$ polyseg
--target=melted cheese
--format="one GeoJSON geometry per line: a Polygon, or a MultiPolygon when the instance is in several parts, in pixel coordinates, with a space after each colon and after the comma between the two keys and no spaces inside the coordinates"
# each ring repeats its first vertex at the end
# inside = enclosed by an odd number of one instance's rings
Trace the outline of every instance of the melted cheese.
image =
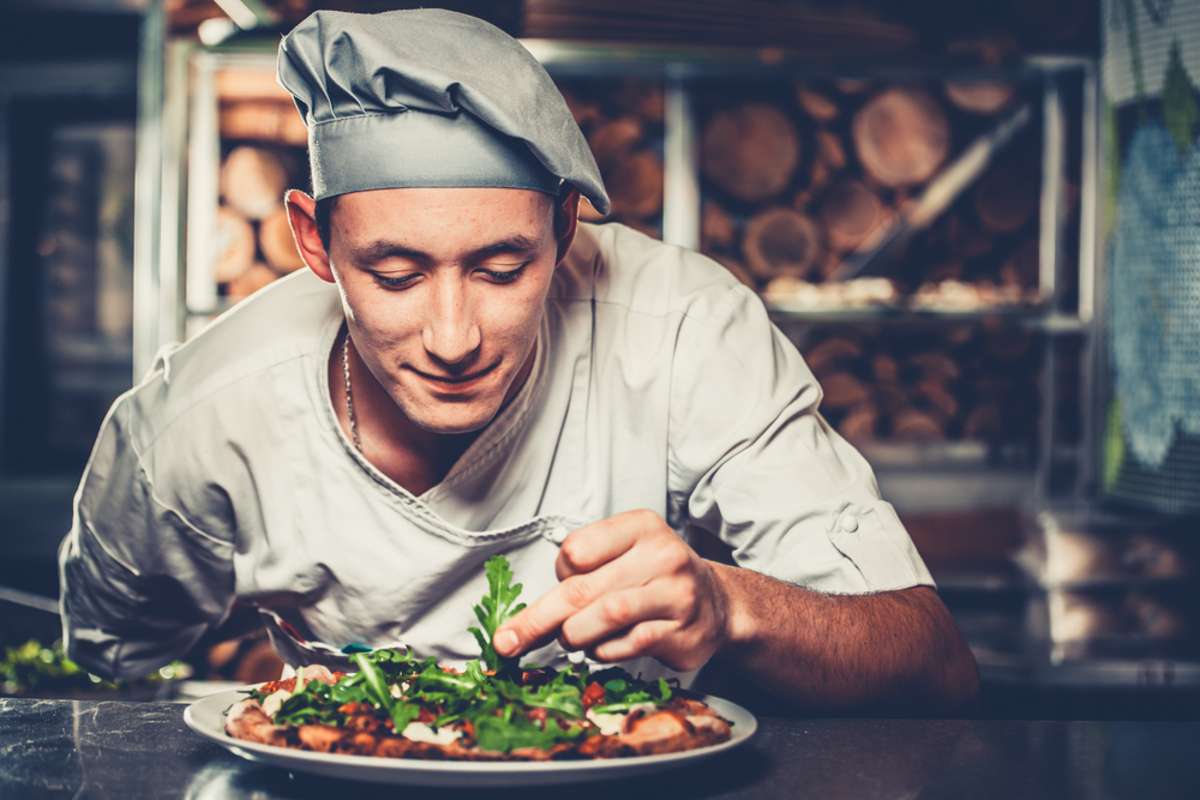
{"type": "Polygon", "coordinates": [[[403,731],[402,735],[409,740],[447,746],[462,736],[461,731],[452,729],[448,727],[442,727],[436,731],[427,724],[419,722],[410,722],[403,731]]]}

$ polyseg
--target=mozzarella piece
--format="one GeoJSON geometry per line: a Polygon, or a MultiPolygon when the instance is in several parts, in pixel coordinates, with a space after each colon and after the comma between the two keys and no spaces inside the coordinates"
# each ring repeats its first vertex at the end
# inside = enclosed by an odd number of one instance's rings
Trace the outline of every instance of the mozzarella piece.
{"type": "Polygon", "coordinates": [[[273,718],[278,712],[283,704],[292,694],[284,689],[280,689],[265,697],[261,703],[262,709],[269,717],[273,718]]]}
{"type": "Polygon", "coordinates": [[[597,713],[589,709],[586,714],[586,718],[595,725],[603,735],[613,735],[621,733],[623,730],[624,722],[627,715],[623,713],[610,714],[602,713],[597,713]]]}
{"type": "Polygon", "coordinates": [[[589,709],[586,714],[586,718],[594,724],[603,735],[616,735],[624,732],[626,720],[630,714],[640,711],[644,711],[648,713],[655,711],[658,707],[650,701],[633,705],[628,712],[616,713],[598,713],[589,709]]]}
{"type": "Polygon", "coordinates": [[[449,745],[462,736],[462,732],[445,726],[436,731],[425,723],[417,722],[410,722],[403,731],[401,735],[410,740],[439,745],[449,745]]]}
{"type": "Polygon", "coordinates": [[[301,667],[298,673],[298,683],[301,678],[306,682],[311,681],[317,681],[331,685],[337,682],[329,668],[320,664],[314,664],[301,667]]]}

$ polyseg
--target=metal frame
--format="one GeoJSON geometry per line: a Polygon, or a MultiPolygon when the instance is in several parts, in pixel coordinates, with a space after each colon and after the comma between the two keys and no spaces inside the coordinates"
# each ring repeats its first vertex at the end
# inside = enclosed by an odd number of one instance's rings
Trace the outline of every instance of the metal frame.
{"type": "Polygon", "coordinates": [[[1079,456],[1080,468],[1076,477],[1075,494],[1079,497],[1090,497],[1097,485],[1099,442],[1103,427],[1096,387],[1101,386],[1096,360],[1104,351],[1097,308],[1101,303],[1103,276],[1098,259],[1101,231],[1098,200],[1101,183],[1101,93],[1097,65],[1089,64],[1085,71],[1083,87],[1083,119],[1081,125],[1082,145],[1081,149],[1082,165],[1080,192],[1080,232],[1079,257],[1081,265],[1078,290],[1079,304],[1077,316],[1091,331],[1081,354],[1080,374],[1083,424],[1081,428],[1082,450],[1079,456]]]}
{"type": "MultiPolygon", "coordinates": [[[[1039,227],[1039,291],[1052,308],[1058,308],[1060,300],[1058,279],[1063,233],[1062,195],[1066,142],[1063,100],[1056,75],[1052,72],[1045,76],[1043,91],[1043,139],[1042,176],[1039,227]]],[[[1039,508],[1050,502],[1056,443],[1057,373],[1056,342],[1048,339],[1043,348],[1040,382],[1041,400],[1035,492],[1035,503],[1039,508]]]]}
{"type": "Polygon", "coordinates": [[[696,124],[691,103],[691,96],[683,78],[671,76],[666,78],[664,120],[664,178],[663,241],[690,249],[700,249],[701,197],[698,162],[698,147],[696,139],[696,124]]]}
{"type": "Polygon", "coordinates": [[[166,34],[165,11],[161,0],[155,0],[148,9],[143,24],[138,80],[138,114],[135,180],[134,264],[133,305],[134,314],[133,369],[135,382],[148,368],[161,341],[163,332],[159,326],[159,267],[161,232],[158,219],[162,199],[164,122],[163,118],[166,34]]]}

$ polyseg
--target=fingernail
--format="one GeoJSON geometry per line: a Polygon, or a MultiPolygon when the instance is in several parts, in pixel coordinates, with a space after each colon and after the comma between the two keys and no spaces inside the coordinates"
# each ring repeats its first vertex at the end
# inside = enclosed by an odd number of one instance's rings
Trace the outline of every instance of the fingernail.
{"type": "Polygon", "coordinates": [[[499,653],[506,654],[510,653],[516,650],[519,644],[519,640],[516,634],[510,630],[501,630],[494,636],[494,646],[499,653]]]}

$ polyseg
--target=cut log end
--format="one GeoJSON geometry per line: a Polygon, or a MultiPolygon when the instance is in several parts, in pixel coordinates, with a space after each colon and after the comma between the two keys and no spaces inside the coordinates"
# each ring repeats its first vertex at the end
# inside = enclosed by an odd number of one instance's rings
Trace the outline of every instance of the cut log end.
{"type": "Polygon", "coordinates": [[[878,94],[865,104],[855,116],[852,127],[853,139],[860,160],[868,174],[881,185],[896,188],[921,183],[929,179],[944,162],[949,152],[950,142],[949,122],[941,106],[925,91],[907,88],[890,88],[878,94]]]}
{"type": "Polygon", "coordinates": [[[651,150],[644,150],[623,159],[608,170],[606,175],[612,207],[612,213],[616,216],[643,219],[654,215],[661,211],[663,202],[663,167],[659,156],[651,150]]]}
{"type": "Polygon", "coordinates": [[[822,254],[822,249],[819,229],[811,219],[790,208],[779,207],[769,209],[756,215],[746,224],[742,247],[747,266],[756,277],[764,280],[783,275],[805,277],[822,254]]]}
{"type": "Polygon", "coordinates": [[[643,128],[640,120],[632,116],[624,116],[609,121],[597,127],[589,142],[597,163],[603,170],[624,159],[643,136],[643,128]]]}
{"type": "Polygon", "coordinates": [[[857,248],[886,221],[885,209],[878,196],[859,181],[847,180],[835,184],[826,194],[821,205],[819,218],[831,248],[841,251],[848,251],[857,248]]]}
{"type": "Polygon", "coordinates": [[[287,168],[282,158],[273,151],[253,146],[240,146],[233,149],[226,158],[221,168],[219,181],[221,193],[227,203],[245,217],[256,220],[263,219],[282,206],[284,193],[289,180],[287,168]]]}
{"type": "Polygon", "coordinates": [[[744,202],[760,202],[776,196],[789,185],[800,158],[800,142],[795,126],[787,116],[775,107],[760,103],[750,103],[714,114],[707,124],[702,137],[701,168],[704,176],[733,197],[744,202]]]}

